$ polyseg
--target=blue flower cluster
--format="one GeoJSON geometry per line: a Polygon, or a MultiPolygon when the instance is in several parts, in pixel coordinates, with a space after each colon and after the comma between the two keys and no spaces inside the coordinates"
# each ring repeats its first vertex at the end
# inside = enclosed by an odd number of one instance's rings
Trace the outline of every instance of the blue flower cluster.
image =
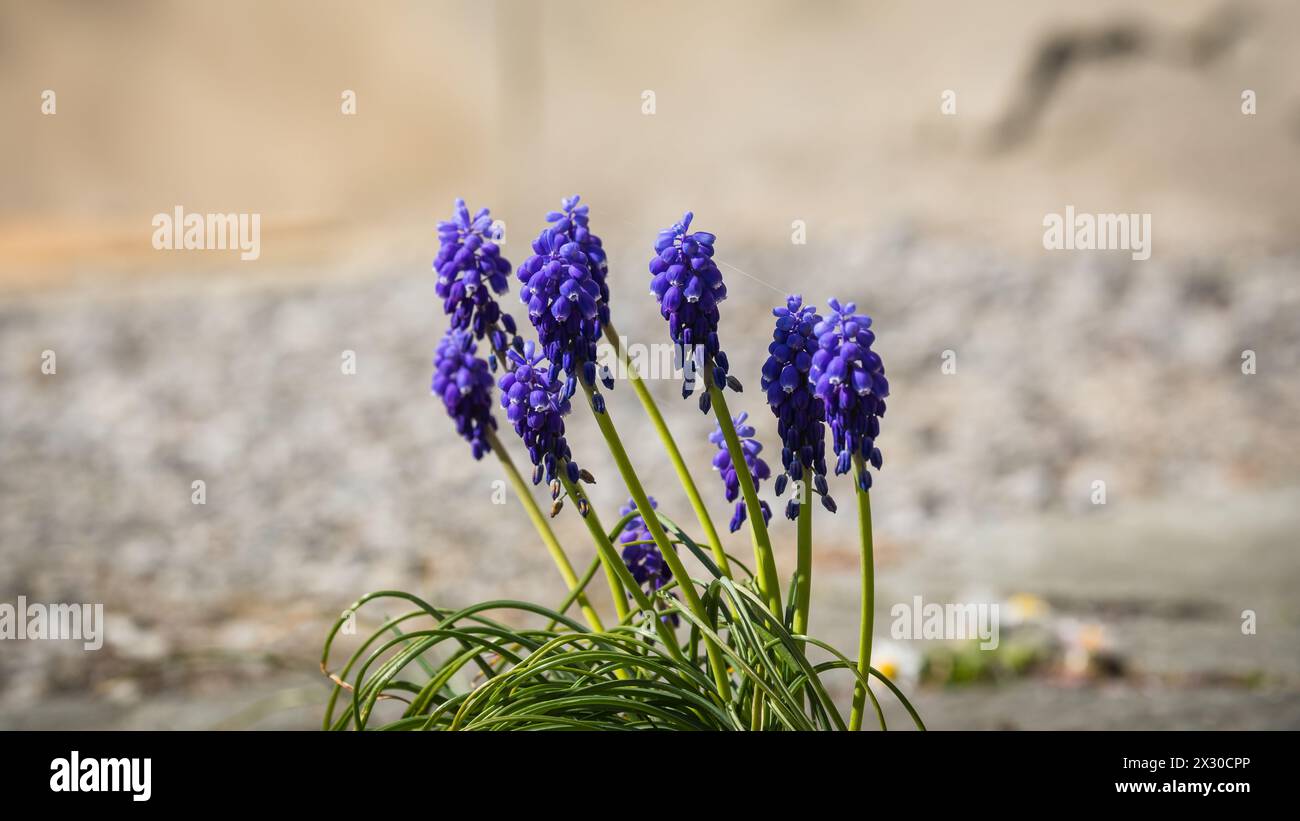
{"type": "MultiPolygon", "coordinates": [[[[669,322],[671,338],[678,347],[680,360],[685,366],[690,360],[707,367],[711,361],[713,383],[721,390],[729,385],[738,390],[739,383],[728,379],[728,360],[720,345],[717,331],[720,317],[717,305],[728,295],[721,272],[713,258],[716,236],[706,232],[687,233],[694,215],[688,211],[681,221],[659,233],[655,246],[656,256],[650,261],[651,289],[659,303],[662,316],[669,322]]],[[[688,378],[683,387],[683,397],[689,396],[693,390],[693,378],[688,378]]],[[[701,410],[708,413],[710,404],[707,391],[700,399],[701,410]]]]}
{"type": "Polygon", "coordinates": [[[577,483],[581,473],[573,461],[565,436],[564,416],[570,411],[568,393],[554,376],[542,353],[533,341],[524,343],[523,352],[512,350],[507,353],[513,366],[500,378],[501,404],[507,411],[507,417],[524,443],[534,466],[533,483],[540,484],[543,478],[553,483],[557,478],[557,467],[562,464],[570,480],[577,483]]]}
{"type": "Polygon", "coordinates": [[[553,230],[563,235],[568,241],[577,243],[588,258],[592,276],[599,288],[598,312],[602,327],[610,322],[609,304],[610,294],[607,282],[608,268],[607,257],[600,238],[591,232],[589,226],[589,205],[580,204],[580,196],[576,194],[562,200],[562,210],[548,213],[546,217],[553,230]]]}
{"type": "Polygon", "coordinates": [[[433,263],[437,276],[435,291],[444,302],[444,310],[451,318],[453,328],[471,331],[478,340],[489,334],[493,349],[504,351],[508,345],[515,345],[516,326],[512,317],[502,312],[493,295],[505,293],[512,264],[500,254],[499,247],[488,234],[492,221],[488,208],[481,209],[472,219],[464,200],[458,198],[455,202],[456,211],[452,220],[438,223],[439,251],[433,263]]]}
{"type": "MultiPolygon", "coordinates": [[[[824,403],[833,438],[833,447],[838,456],[835,472],[840,475],[849,472],[854,455],[859,455],[878,471],[882,465],[882,454],[874,444],[880,429],[879,418],[884,416],[889,388],[881,359],[871,348],[875,338],[869,316],[858,314],[854,303],[841,304],[834,298],[828,301],[833,313],[816,325],[814,332],[818,340],[818,349],[813,357],[810,375],[815,384],[815,393],[824,403]]],[[[864,468],[857,477],[858,486],[865,491],[871,487],[871,474],[864,468]]]]}
{"type": "MultiPolygon", "coordinates": [[[[817,396],[810,375],[814,355],[818,349],[818,339],[814,332],[821,318],[813,307],[804,305],[800,295],[788,296],[786,306],[772,309],[776,318],[773,340],[768,347],[769,356],[763,367],[761,384],[773,413],[777,418],[778,433],[782,441],[782,461],[784,473],[776,478],[775,492],[779,496],[784,492],[788,478],[798,483],[804,479],[805,471],[811,471],[810,481],[827,509],[834,512],[836,508],[827,488],[824,434],[825,407],[817,396]]],[[[791,498],[785,515],[792,520],[798,516],[801,498],[791,498]]]]}
{"type": "MultiPolygon", "coordinates": [[[[659,550],[655,544],[642,516],[638,515],[628,520],[619,538],[620,543],[624,545],[622,556],[625,563],[637,583],[643,586],[648,584],[650,590],[657,590],[672,579],[672,573],[659,550]]],[[[630,499],[619,511],[621,517],[638,510],[635,501],[630,499]]],[[[649,498],[652,509],[657,508],[657,503],[654,498],[649,498]]]]}
{"type": "MultiPolygon", "coordinates": [[[[720,449],[713,459],[713,467],[718,470],[725,487],[725,498],[731,502],[736,502],[733,516],[730,522],[730,532],[737,532],[748,516],[744,500],[737,501],[741,493],[738,475],[719,424],[709,436],[709,441],[720,449]]],[[[748,413],[742,412],[733,419],[745,461],[745,468],[749,473],[757,490],[761,481],[771,477],[769,465],[759,456],[763,446],[755,439],[756,429],[747,423],[748,413]]],[[[767,502],[759,500],[765,523],[770,522],[771,512],[767,502]]]]}
{"type": "Polygon", "coordinates": [[[454,328],[446,333],[436,349],[431,389],[434,394],[440,396],[460,435],[471,443],[473,457],[477,460],[491,449],[486,435],[497,426],[491,414],[493,379],[486,361],[477,357],[473,334],[454,328]]]}
{"type": "MultiPolygon", "coordinates": [[[[601,283],[596,272],[601,268],[591,254],[591,236],[584,227],[558,211],[547,216],[560,218],[541,232],[532,245],[534,253],[517,270],[516,275],[522,284],[519,297],[526,305],[546,357],[568,377],[567,392],[570,396],[576,390],[575,379],[579,374],[587,385],[595,386],[597,346],[602,334],[601,283]],[[587,239],[588,247],[575,238],[580,235],[587,239]]],[[[606,387],[612,387],[612,379],[606,379],[606,387]]]]}
{"type": "MultiPolygon", "coordinates": [[[[648,589],[651,593],[660,589],[673,579],[673,575],[662,554],[655,544],[642,516],[638,515],[628,520],[618,539],[623,546],[622,558],[637,584],[648,589]]],[[[636,502],[631,499],[620,510],[620,516],[624,516],[637,510],[636,502]]],[[[679,623],[679,617],[675,612],[661,618],[676,627],[679,623]]],[[[652,509],[657,508],[656,500],[650,496],[649,501],[652,509]]]]}

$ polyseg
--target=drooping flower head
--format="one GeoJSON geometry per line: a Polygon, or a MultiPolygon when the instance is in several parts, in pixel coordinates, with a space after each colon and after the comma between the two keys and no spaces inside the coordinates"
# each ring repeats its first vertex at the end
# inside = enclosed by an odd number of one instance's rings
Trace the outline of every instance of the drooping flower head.
{"type": "MultiPolygon", "coordinates": [[[[622,558],[637,584],[651,592],[657,591],[673,579],[673,574],[651,535],[642,516],[638,515],[627,521],[619,537],[619,542],[623,545],[622,558]]],[[[620,510],[620,517],[638,510],[635,500],[630,499],[620,510]]],[[[660,617],[675,626],[679,624],[679,618],[676,612],[660,617]]],[[[657,508],[656,500],[650,496],[649,501],[652,509],[657,508]]]]}
{"type": "MultiPolygon", "coordinates": [[[[833,449],[837,453],[836,474],[848,473],[855,455],[859,455],[878,471],[882,465],[882,455],[874,442],[880,431],[879,418],[884,416],[889,388],[880,356],[870,349],[876,336],[870,329],[872,320],[868,315],[857,313],[855,303],[842,304],[832,298],[829,302],[832,313],[816,325],[814,332],[818,339],[818,349],[813,358],[810,374],[815,384],[815,394],[823,400],[833,439],[833,449]]],[[[860,488],[867,491],[871,485],[871,476],[864,467],[856,479],[860,488]]]]}
{"type": "Polygon", "coordinates": [[[580,479],[580,471],[573,461],[565,436],[564,416],[571,410],[565,387],[551,374],[551,368],[536,343],[530,340],[524,344],[522,352],[511,349],[507,354],[513,366],[499,380],[502,407],[507,409],[507,417],[524,443],[534,466],[533,483],[539,485],[543,478],[552,483],[557,477],[557,469],[562,463],[569,479],[575,483],[580,479]]]}
{"type": "Polygon", "coordinates": [[[591,232],[589,226],[589,205],[579,204],[580,196],[576,194],[562,200],[562,210],[548,213],[546,219],[554,230],[562,234],[570,241],[578,244],[589,260],[592,277],[596,282],[599,289],[598,312],[602,326],[610,322],[609,305],[610,294],[607,282],[608,266],[607,257],[600,238],[591,232]]]}
{"type": "MultiPolygon", "coordinates": [[[[818,339],[814,331],[821,318],[813,307],[803,305],[801,295],[791,295],[785,306],[772,309],[776,318],[773,340],[768,346],[769,356],[763,367],[761,384],[772,412],[777,418],[778,433],[782,441],[782,464],[785,471],[777,477],[775,490],[778,496],[784,492],[787,480],[811,482],[826,508],[834,512],[836,506],[827,489],[824,433],[825,409],[822,400],[816,395],[810,374],[814,355],[818,349],[818,339]]],[[[787,518],[797,518],[801,498],[792,498],[786,509],[787,518]]]]}
{"type": "MultiPolygon", "coordinates": [[[[659,233],[655,246],[656,256],[650,260],[651,290],[658,300],[662,316],[668,320],[672,340],[678,346],[679,356],[684,365],[690,356],[706,365],[711,361],[713,383],[723,390],[727,385],[728,359],[720,347],[718,335],[719,311],[717,305],[728,295],[721,272],[713,258],[716,236],[706,232],[687,233],[694,215],[688,211],[681,221],[659,233]]],[[[683,387],[683,396],[689,396],[693,390],[693,379],[688,378],[683,387]]],[[[709,405],[707,392],[701,400],[701,409],[707,413],[709,405]]]]}
{"type": "Polygon", "coordinates": [[[602,293],[595,271],[599,268],[584,245],[574,238],[582,227],[572,223],[561,213],[560,218],[542,231],[532,244],[534,253],[517,270],[516,275],[521,283],[520,298],[526,305],[546,358],[566,375],[569,395],[573,394],[575,377],[581,376],[586,384],[595,386],[597,347],[602,331],[600,304],[602,293]]]}
{"type": "MultiPolygon", "coordinates": [[[[725,496],[728,501],[736,502],[733,516],[730,522],[730,532],[737,532],[747,518],[747,510],[743,500],[737,501],[741,493],[738,474],[726,444],[724,435],[719,424],[709,436],[709,441],[720,449],[713,459],[713,467],[718,470],[725,487],[725,496]]],[[[742,412],[733,419],[744,457],[745,469],[750,473],[756,491],[761,481],[771,477],[769,465],[759,456],[763,446],[755,437],[756,429],[747,423],[748,413],[742,412]]],[[[765,523],[770,522],[771,512],[767,502],[759,500],[765,523]]]]}
{"type": "Polygon", "coordinates": [[[444,301],[444,310],[451,318],[453,328],[471,331],[477,340],[490,333],[492,347],[504,351],[514,340],[516,328],[513,318],[502,312],[493,295],[505,293],[512,264],[500,254],[500,248],[491,235],[492,221],[488,208],[481,209],[472,219],[464,200],[457,198],[453,220],[438,223],[439,251],[432,266],[437,273],[436,292],[444,301]]]}
{"type": "Polygon", "coordinates": [[[471,444],[473,456],[476,460],[491,449],[487,437],[488,433],[496,428],[496,420],[491,416],[493,378],[487,362],[476,356],[476,346],[473,336],[469,332],[453,328],[446,333],[436,349],[432,382],[432,392],[441,397],[447,411],[455,423],[457,432],[471,444]]]}

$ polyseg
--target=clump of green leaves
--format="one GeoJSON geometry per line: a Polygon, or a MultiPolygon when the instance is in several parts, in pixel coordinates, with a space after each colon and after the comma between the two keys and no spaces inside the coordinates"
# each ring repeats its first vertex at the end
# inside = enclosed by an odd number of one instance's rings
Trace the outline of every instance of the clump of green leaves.
{"type": "MultiPolygon", "coordinates": [[[[701,620],[666,589],[659,594],[658,612],[633,612],[627,623],[596,633],[564,612],[578,590],[557,610],[519,601],[491,601],[454,611],[440,609],[406,592],[382,591],[360,598],[332,627],[322,655],[322,668],[335,682],[324,720],[325,729],[440,730],[674,729],[679,730],[844,730],[847,725],[822,679],[835,670],[860,678],[855,662],[820,640],[790,631],[789,619],[775,619],[749,579],[741,583],[717,574],[709,583],[695,582],[707,616],[701,620]],[[329,673],[330,653],[342,627],[360,611],[396,602],[413,609],[385,621],[363,639],[337,674],[329,673]],[[710,638],[722,649],[728,667],[730,699],[720,698],[702,642],[710,638]],[[650,620],[676,615],[683,621],[681,652],[670,652],[650,620]],[[521,621],[534,621],[537,627],[514,626],[521,621]]],[[[925,727],[910,703],[890,680],[873,668],[869,672],[900,701],[919,729],[925,727]]],[[[878,720],[885,727],[883,711],[868,687],[878,720]]],[[[691,543],[687,546],[708,564],[708,556],[691,543]]],[[[594,575],[594,563],[582,586],[594,575]]]]}

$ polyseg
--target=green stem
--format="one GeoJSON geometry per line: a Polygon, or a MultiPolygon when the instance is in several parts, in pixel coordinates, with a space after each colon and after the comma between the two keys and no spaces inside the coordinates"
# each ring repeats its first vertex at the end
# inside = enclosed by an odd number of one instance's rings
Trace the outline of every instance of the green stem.
{"type": "MultiPolygon", "coordinates": [[[[577,598],[584,593],[586,587],[599,569],[605,566],[598,554],[592,560],[587,569],[581,578],[577,587],[571,589],[566,597],[560,605],[554,608],[557,613],[564,614],[577,598]]],[[[552,631],[559,622],[551,619],[544,630],[552,631]]]]}
{"type": "MultiPolygon", "coordinates": [[[[794,483],[794,493],[799,494],[799,507],[797,517],[797,560],[794,590],[792,594],[794,601],[794,610],[792,620],[792,632],[798,635],[807,635],[810,609],[812,563],[812,516],[811,493],[806,483],[811,468],[804,467],[800,481],[794,483]]],[[[797,694],[800,705],[804,704],[804,694],[802,690],[797,694]]],[[[806,654],[804,641],[799,643],[800,650],[806,654]]]]}
{"type": "MultiPolygon", "coordinates": [[[[874,571],[872,525],[869,493],[857,485],[857,478],[865,468],[860,455],[855,455],[853,475],[858,502],[861,543],[861,592],[859,646],[857,668],[864,682],[870,673],[870,662],[874,621],[874,571]]],[[[849,729],[855,731],[861,729],[867,686],[860,681],[855,687],[849,729]]]]}
{"type": "MultiPolygon", "coordinates": [[[[642,519],[673,574],[681,582],[680,587],[687,607],[702,621],[708,622],[706,611],[691,579],[676,552],[669,541],[632,465],[611,418],[608,408],[603,411],[596,411],[593,388],[579,379],[593,414],[627,488],[638,509],[643,512],[642,519]]],[[[706,650],[719,695],[725,703],[730,701],[731,694],[725,659],[714,641],[706,639],[706,650]]]]}
{"type": "Polygon", "coordinates": [[[915,708],[898,687],[887,677],[882,673],[873,667],[870,672],[883,682],[893,693],[909,714],[917,728],[921,731],[926,731],[926,727],[915,708]]]}
{"type": "Polygon", "coordinates": [[[584,502],[588,512],[582,514],[579,506],[579,512],[595,544],[608,581],[620,622],[626,621],[628,616],[627,593],[617,570],[617,566],[625,566],[615,550],[598,517],[595,510],[577,485],[570,480],[562,462],[557,467],[557,473],[566,490],[576,506],[584,502]]]}
{"type": "MultiPolygon", "coordinates": [[[[793,633],[807,635],[810,609],[812,565],[812,522],[813,506],[811,502],[811,493],[804,480],[796,483],[796,491],[802,494],[800,501],[797,524],[797,557],[795,607],[793,618],[793,633]]],[[[811,469],[805,467],[802,475],[806,478],[811,469]]]]}
{"type": "MultiPolygon", "coordinates": [[[[501,463],[509,480],[543,542],[570,590],[579,586],[579,580],[568,558],[540,509],[533,498],[529,486],[519,472],[494,431],[489,428],[486,434],[487,441],[501,463]]],[[[577,600],[580,608],[592,628],[603,633],[604,628],[597,612],[591,605],[585,594],[580,594],[577,600]]]]}
{"type": "Polygon", "coordinates": [[[750,522],[760,591],[766,601],[772,614],[779,622],[783,619],[779,581],[767,526],[752,478],[747,470],[742,447],[722,391],[713,383],[711,371],[712,362],[705,365],[705,377],[710,394],[713,410],[723,434],[732,462],[737,468],[737,474],[750,522]]]}
{"type": "Polygon", "coordinates": [[[685,461],[657,405],[636,369],[631,364],[621,339],[611,324],[605,324],[604,331],[606,338],[615,348],[620,364],[630,376],[633,389],[650,419],[670,459],[713,553],[714,559],[723,576],[731,578],[731,571],[721,540],[685,461]]]}
{"type": "MultiPolygon", "coordinates": [[[[600,528],[597,519],[597,528],[591,532],[598,549],[598,561],[604,569],[613,598],[620,623],[626,623],[629,613],[623,587],[616,572],[609,563],[601,560],[600,553],[601,540],[608,544],[610,538],[600,528]]],[[[577,586],[571,585],[571,598],[566,601],[564,608],[578,595],[586,595],[581,592],[590,579],[590,572],[577,586]]],[[[494,351],[503,369],[512,371],[511,362],[502,348],[494,346],[494,351]]],[[[585,498],[582,494],[569,491],[573,497],[576,505],[579,498],[585,498]]],[[[583,516],[588,526],[591,531],[590,520],[583,516]]]]}
{"type": "MultiPolygon", "coordinates": [[[[611,582],[620,615],[620,624],[628,622],[628,610],[624,588],[632,593],[649,624],[653,625],[669,653],[677,660],[684,660],[673,629],[660,619],[653,603],[639,586],[624,562],[614,549],[609,537],[605,532],[595,511],[579,487],[569,479],[562,463],[557,472],[562,483],[577,505],[579,499],[586,502],[587,514],[583,517],[596,543],[599,557],[611,582]]],[[[628,668],[618,673],[620,678],[636,671],[628,668]]]]}

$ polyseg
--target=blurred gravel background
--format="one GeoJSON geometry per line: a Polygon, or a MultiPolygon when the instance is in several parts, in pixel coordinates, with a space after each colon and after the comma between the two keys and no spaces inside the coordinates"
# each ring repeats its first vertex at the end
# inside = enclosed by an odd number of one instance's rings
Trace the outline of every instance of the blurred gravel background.
{"type": "MultiPolygon", "coordinates": [[[[473,464],[425,386],[438,327],[429,276],[394,273],[347,284],[85,291],[12,300],[2,311],[1,539],[7,600],[104,601],[109,617],[107,649],[95,655],[35,642],[4,646],[5,704],[25,713],[53,693],[93,693],[127,704],[185,688],[241,687],[272,672],[306,669],[330,617],[362,591],[411,588],[440,602],[459,603],[506,595],[558,601],[563,592],[516,505],[492,507],[493,463],[473,464]],[[45,348],[60,352],[56,376],[41,375],[38,359],[45,348]],[[191,505],[191,482],[206,482],[207,504],[191,505]],[[342,350],[356,352],[357,372],[342,373],[342,350]]],[[[1225,270],[1163,271],[1018,270],[983,264],[942,300],[930,299],[950,258],[897,238],[860,254],[852,269],[895,273],[863,276],[897,399],[885,420],[889,462],[875,495],[881,541],[882,601],[985,600],[1027,588],[1069,610],[1105,616],[1115,608],[1135,662],[1171,670],[1284,676],[1291,719],[1300,719],[1293,568],[1297,494],[1262,505],[1255,495],[1294,477],[1300,386],[1285,375],[1296,363],[1266,359],[1257,375],[1242,375],[1237,354],[1246,343],[1265,351],[1296,350],[1294,278],[1285,266],[1234,276],[1225,270]],[[1262,612],[1261,636],[1240,636],[1238,613],[1249,606],[1262,612]],[[940,374],[938,351],[960,350],[956,374],[940,374]],[[1091,505],[1092,480],[1107,482],[1107,506],[1091,505]],[[1033,522],[1029,532],[994,534],[1011,524],[1033,522]],[[1155,514],[1152,499],[1174,500],[1155,514]]],[[[853,518],[820,516],[816,624],[851,645],[856,592],[853,518]]],[[[757,327],[770,294],[741,277],[727,306],[728,346],[742,381],[755,388],[764,337],[757,327]]],[[[612,410],[661,503],[687,510],[626,384],[612,391],[612,410]]],[[[652,341],[661,330],[653,304],[623,268],[613,282],[616,318],[631,339],[652,341]]],[[[667,382],[655,386],[696,466],[708,471],[707,423],[667,382]]],[[[588,420],[578,415],[571,435],[580,460],[598,474],[597,501],[618,506],[617,476],[588,420]]],[[[732,404],[755,412],[764,442],[776,441],[771,416],[747,394],[732,404]]],[[[700,476],[720,522],[730,515],[714,476],[700,476]]],[[[591,552],[569,515],[559,521],[584,562],[591,552]]],[[[794,532],[782,518],[775,531],[788,569],[794,532]]],[[[747,556],[745,540],[732,537],[732,550],[747,556]]]]}
{"type": "MultiPolygon", "coordinates": [[[[473,462],[428,391],[431,353],[445,325],[432,289],[433,225],[459,193],[505,219],[514,263],[559,197],[580,190],[611,255],[614,322],[634,343],[665,340],[644,269],[655,232],[694,207],[698,227],[717,233],[731,296],[723,306],[724,345],[747,392],[732,407],[750,411],[770,452],[777,438],[757,385],[773,306],[788,292],[853,299],[873,315],[893,394],[881,441],[887,463],[875,490],[881,658],[917,691],[916,704],[933,727],[1300,727],[1300,559],[1300,432],[1299,188],[1300,94],[1285,85],[1300,62],[1282,35],[1300,16],[1288,3],[1066,6],[898,4],[733,4],[690,13],[694,26],[672,50],[654,47],[674,19],[630,7],[451,3],[364,12],[348,4],[252,6],[246,36],[199,8],[0,5],[4,109],[25,111],[0,138],[10,177],[0,207],[0,600],[103,602],[108,620],[105,649],[89,654],[69,642],[0,643],[0,727],[312,727],[327,689],[316,665],[332,618],[363,592],[397,587],[448,605],[504,596],[556,603],[564,593],[516,502],[493,507],[494,464],[473,462]],[[940,674],[948,647],[888,640],[888,607],[921,594],[927,601],[1002,601],[1039,663],[965,684],[940,674]],[[241,265],[232,254],[151,252],[149,216],[182,202],[188,210],[263,211],[263,259],[241,265]],[[1144,263],[1121,252],[1043,252],[1041,217],[1070,203],[1082,210],[1153,212],[1155,254],[1144,263]],[[1035,108],[1035,66],[1063,50],[1071,67],[1035,108]],[[1140,44],[1113,59],[1087,57],[1117,29],[1140,44]],[[338,89],[360,87],[358,117],[339,126],[338,89]],[[1007,118],[1030,110],[1027,134],[1004,144],[1007,118]],[[60,88],[58,115],[39,117],[39,90],[60,88]],[[939,92],[959,88],[959,116],[938,116],[939,92]],[[1261,113],[1243,119],[1238,95],[1258,88],[1261,113]],[[1227,45],[1205,58],[1195,45],[1218,31],[1227,45]],[[538,43],[593,42],[585,57],[538,43]],[[639,113],[644,88],[658,89],[658,113],[639,113]],[[793,219],[809,225],[808,245],[789,243],[793,219]],[[1242,611],[1258,613],[1258,634],[1242,635],[1242,611]],[[1258,373],[1242,374],[1242,351],[1256,352],[1258,373]],[[43,351],[57,353],[57,374],[40,372],[43,351]],[[191,504],[193,481],[206,482],[206,505],[191,504]],[[94,72],[75,54],[84,47],[104,62],[94,72]],[[1107,504],[1091,503],[1095,480],[1106,482],[1107,504]],[[356,353],[356,374],[341,372],[344,351],[356,353]],[[240,66],[221,74],[226,47],[240,66]]],[[[813,629],[840,647],[854,644],[857,546],[848,488],[837,483],[843,512],[818,516],[813,629]]],[[[689,510],[627,384],[610,391],[611,411],[652,494],[668,509],[689,510]]],[[[710,424],[662,380],[652,384],[720,522],[730,513],[708,464],[710,424]]],[[[579,461],[597,474],[594,501],[611,511],[625,499],[589,418],[575,413],[570,438],[579,461]]],[[[571,509],[555,521],[580,564],[592,554],[571,509]]],[[[783,573],[793,568],[793,526],[774,522],[783,573]]]]}

